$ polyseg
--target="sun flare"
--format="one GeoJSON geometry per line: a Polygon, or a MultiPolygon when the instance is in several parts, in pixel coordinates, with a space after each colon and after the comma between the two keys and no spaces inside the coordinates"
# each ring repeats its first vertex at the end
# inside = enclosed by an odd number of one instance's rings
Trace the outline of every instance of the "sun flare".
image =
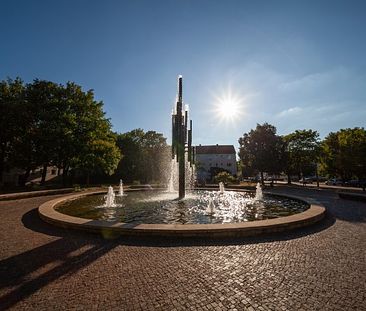
{"type": "Polygon", "coordinates": [[[243,104],[242,106],[243,99],[233,94],[230,89],[227,92],[222,94],[221,96],[215,97],[215,112],[218,118],[222,121],[234,121],[238,119],[242,116],[243,112],[243,104]]]}

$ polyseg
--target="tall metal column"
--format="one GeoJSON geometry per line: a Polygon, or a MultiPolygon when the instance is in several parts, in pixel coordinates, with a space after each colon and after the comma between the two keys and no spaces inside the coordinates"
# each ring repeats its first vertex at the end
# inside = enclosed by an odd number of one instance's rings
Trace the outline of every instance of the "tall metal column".
{"type": "Polygon", "coordinates": [[[192,164],[192,121],[188,122],[188,112],[183,106],[182,91],[182,76],[178,76],[178,92],[176,105],[172,115],[172,159],[176,158],[178,162],[179,172],[179,198],[181,199],[185,197],[185,154],[187,148],[188,155],[187,160],[192,164]],[[188,130],[188,123],[190,127],[188,130]]]}

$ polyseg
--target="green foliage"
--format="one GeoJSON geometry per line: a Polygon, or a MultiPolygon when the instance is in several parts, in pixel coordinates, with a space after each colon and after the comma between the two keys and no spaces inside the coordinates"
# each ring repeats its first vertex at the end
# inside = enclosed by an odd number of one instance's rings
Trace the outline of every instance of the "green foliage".
{"type": "Polygon", "coordinates": [[[19,136],[21,135],[22,127],[24,121],[22,117],[24,116],[22,109],[24,102],[24,86],[22,81],[19,77],[14,80],[10,79],[4,81],[0,81],[0,154],[0,180],[4,170],[12,166],[13,164],[14,146],[19,136]]]}
{"type": "Polygon", "coordinates": [[[251,169],[261,172],[263,183],[263,172],[272,173],[277,173],[282,171],[285,159],[285,145],[281,137],[276,134],[276,128],[268,123],[264,123],[263,125],[257,124],[256,129],[244,134],[239,140],[240,147],[239,154],[243,167],[248,167],[251,169]]]}
{"type": "Polygon", "coordinates": [[[309,173],[314,173],[314,168],[318,160],[319,152],[319,135],[317,131],[309,130],[297,130],[290,134],[283,137],[286,144],[286,162],[285,171],[289,176],[293,174],[302,175],[309,173]]]}
{"type": "Polygon", "coordinates": [[[222,182],[226,184],[228,183],[232,183],[236,181],[236,180],[230,173],[226,172],[220,172],[214,177],[214,181],[217,183],[222,182]]]}
{"type": "MultiPolygon", "coordinates": [[[[0,81],[0,106],[7,117],[0,117],[0,128],[5,135],[1,134],[0,147],[0,166],[1,170],[11,159],[11,166],[26,169],[26,176],[33,169],[40,166],[54,165],[63,170],[64,177],[72,169],[77,169],[87,172],[87,175],[96,172],[112,174],[121,157],[120,150],[115,146],[116,138],[111,129],[111,125],[103,110],[103,103],[95,101],[93,91],[84,92],[81,87],[69,81],[66,86],[43,80],[36,80],[24,86],[21,79],[0,81]]],[[[44,181],[45,174],[42,177],[44,181]]]]}
{"type": "Polygon", "coordinates": [[[324,171],[331,176],[339,176],[343,179],[348,179],[353,177],[362,178],[366,178],[366,129],[357,127],[352,129],[341,129],[339,132],[331,133],[323,140],[321,152],[322,151],[321,163],[324,171]]]}
{"type": "Polygon", "coordinates": [[[166,138],[160,133],[153,131],[149,131],[145,133],[142,129],[136,129],[129,132],[117,135],[117,145],[123,152],[124,156],[120,162],[117,169],[116,174],[120,178],[128,182],[138,180],[145,183],[154,181],[161,182],[166,180],[167,178],[166,174],[168,173],[167,164],[170,163],[170,150],[166,143],[166,138]]]}

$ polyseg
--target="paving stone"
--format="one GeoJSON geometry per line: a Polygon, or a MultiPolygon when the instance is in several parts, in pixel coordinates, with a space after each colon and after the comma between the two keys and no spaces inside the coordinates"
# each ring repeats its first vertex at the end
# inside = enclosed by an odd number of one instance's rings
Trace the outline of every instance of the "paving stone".
{"type": "Polygon", "coordinates": [[[366,203],[343,200],[331,191],[288,189],[281,187],[273,191],[304,195],[316,199],[326,206],[328,215],[324,221],[314,226],[286,233],[263,237],[222,240],[122,238],[111,240],[106,240],[96,235],[57,228],[42,222],[38,217],[36,208],[42,203],[57,196],[40,197],[0,202],[0,310],[11,308],[18,310],[241,310],[366,310],[366,203]]]}

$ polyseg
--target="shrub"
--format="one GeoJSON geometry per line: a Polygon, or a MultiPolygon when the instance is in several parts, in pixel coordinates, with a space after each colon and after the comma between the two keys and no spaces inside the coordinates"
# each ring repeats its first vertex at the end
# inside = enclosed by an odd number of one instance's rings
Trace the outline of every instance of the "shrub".
{"type": "Polygon", "coordinates": [[[227,172],[220,172],[214,177],[214,181],[217,183],[222,182],[226,184],[228,183],[232,183],[236,181],[236,180],[232,175],[227,172]]]}

